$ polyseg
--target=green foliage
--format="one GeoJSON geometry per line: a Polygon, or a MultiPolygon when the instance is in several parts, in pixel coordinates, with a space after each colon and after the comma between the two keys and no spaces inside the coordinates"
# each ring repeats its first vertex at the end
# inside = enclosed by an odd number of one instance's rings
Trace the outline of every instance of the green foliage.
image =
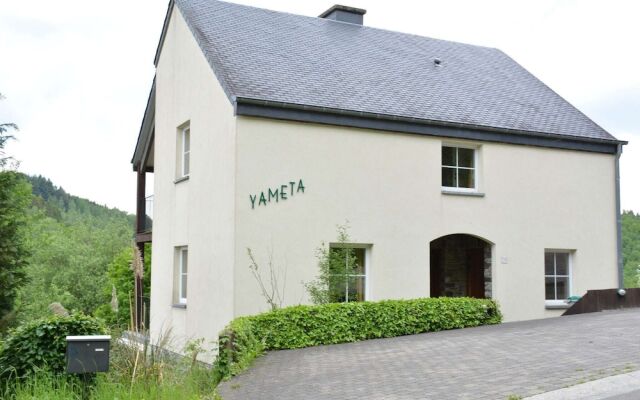
{"type": "Polygon", "coordinates": [[[622,240],[624,267],[624,286],[628,288],[635,287],[640,287],[640,214],[636,214],[631,211],[625,211],[622,215],[622,240]]]}
{"type": "Polygon", "coordinates": [[[55,316],[30,322],[19,327],[11,332],[0,350],[0,377],[23,377],[39,369],[45,369],[55,373],[64,371],[65,365],[66,335],[80,335],[105,334],[105,328],[100,320],[80,314],[76,314],[67,317],[55,316]]]}
{"type": "Polygon", "coordinates": [[[21,175],[12,171],[0,171],[0,289],[0,332],[4,331],[11,318],[17,292],[26,282],[27,275],[25,270],[28,262],[27,230],[27,210],[31,198],[30,194],[31,188],[21,175]]]}
{"type": "MultiPolygon", "coordinates": [[[[222,400],[214,391],[214,385],[204,369],[197,371],[177,371],[166,369],[164,378],[153,384],[136,380],[133,383],[116,377],[112,373],[100,374],[90,389],[89,398],[93,400],[138,400],[143,399],[166,400],[199,400],[203,399],[216,400],[222,400]]],[[[16,381],[10,391],[0,392],[0,398],[20,400],[67,400],[82,399],[83,388],[79,380],[44,371],[42,371],[24,380],[16,381]]]]}
{"type": "MultiPolygon", "coordinates": [[[[107,273],[108,279],[102,290],[105,297],[109,299],[109,302],[102,305],[96,309],[95,315],[105,320],[110,326],[116,326],[120,328],[127,328],[130,322],[131,314],[130,302],[134,302],[134,274],[131,268],[131,263],[133,255],[133,248],[130,246],[119,253],[107,267],[107,273]],[[118,305],[118,311],[116,312],[112,309],[111,300],[112,290],[115,286],[118,305]]],[[[145,248],[144,272],[143,283],[144,297],[148,299],[150,295],[151,257],[151,245],[146,243],[145,248]]]]}
{"type": "Polygon", "coordinates": [[[348,231],[348,225],[337,225],[337,246],[330,247],[324,242],[316,251],[316,257],[318,260],[318,267],[319,273],[314,281],[306,283],[305,287],[313,304],[326,304],[334,302],[351,301],[357,301],[354,295],[350,293],[347,299],[345,293],[346,283],[351,275],[355,274],[358,267],[358,261],[354,249],[347,246],[351,241],[348,231]]]}
{"type": "MultiPolygon", "coordinates": [[[[188,399],[201,399],[220,400],[215,391],[214,371],[201,363],[192,363],[190,358],[177,359],[173,357],[159,357],[160,350],[151,350],[150,346],[139,347],[127,345],[113,341],[111,350],[110,371],[99,374],[89,387],[89,398],[93,400],[157,399],[161,400],[188,399]]],[[[20,400],[31,400],[38,399],[57,400],[82,399],[83,389],[80,380],[72,376],[52,372],[48,370],[39,370],[22,379],[11,379],[4,389],[0,388],[0,398],[20,400]]],[[[195,343],[192,353],[200,351],[195,343]]]]}
{"type": "MultiPolygon", "coordinates": [[[[246,369],[256,357],[260,356],[265,350],[263,341],[254,333],[256,327],[253,321],[253,317],[242,317],[234,319],[225,330],[220,333],[218,343],[219,349],[218,356],[215,363],[216,379],[220,380],[227,377],[233,376],[246,369]]],[[[287,310],[287,308],[278,310],[287,310]]]]}
{"type": "Polygon", "coordinates": [[[321,345],[351,342],[369,339],[390,337],[501,323],[502,317],[496,302],[488,299],[456,298],[441,297],[409,300],[388,300],[377,302],[363,302],[335,303],[311,306],[303,305],[285,308],[253,316],[236,318],[220,335],[217,366],[223,377],[231,376],[242,370],[257,356],[265,350],[293,349],[321,345]]]}
{"type": "Polygon", "coordinates": [[[18,291],[15,308],[18,321],[23,322],[43,317],[49,315],[48,306],[54,302],[60,302],[65,308],[91,314],[101,305],[109,302],[111,298],[111,287],[107,273],[107,267],[117,255],[130,247],[133,230],[133,217],[121,211],[110,209],[68,194],[62,189],[54,186],[47,178],[39,177],[27,177],[34,187],[28,225],[28,237],[24,244],[30,253],[29,264],[25,269],[29,282],[18,291]],[[108,285],[109,293],[104,291],[108,285]]]}

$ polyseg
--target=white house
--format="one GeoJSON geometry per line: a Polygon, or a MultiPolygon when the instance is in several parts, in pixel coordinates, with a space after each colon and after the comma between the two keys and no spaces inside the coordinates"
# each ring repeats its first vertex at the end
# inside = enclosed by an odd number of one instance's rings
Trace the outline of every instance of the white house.
{"type": "Polygon", "coordinates": [[[383,30],[363,25],[364,10],[336,5],[316,18],[289,14],[212,0],[171,0],[155,58],[156,74],[132,163],[139,176],[138,243],[152,241],[151,336],[171,327],[175,338],[214,338],[234,317],[258,313],[269,309],[249,268],[248,247],[253,251],[268,284],[268,259],[272,258],[284,296],[283,306],[310,302],[304,284],[318,275],[316,248],[336,241],[336,226],[347,222],[360,267],[344,285],[351,301],[447,296],[490,297],[498,301],[507,321],[559,316],[569,296],[621,285],[618,162],[623,142],[612,136],[499,50],[383,30]],[[154,172],[153,228],[145,226],[145,174],[154,172]]]}

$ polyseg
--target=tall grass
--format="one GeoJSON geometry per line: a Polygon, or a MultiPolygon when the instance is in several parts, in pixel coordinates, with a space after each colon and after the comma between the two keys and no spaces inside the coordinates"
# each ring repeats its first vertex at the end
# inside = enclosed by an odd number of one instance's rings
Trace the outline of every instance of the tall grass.
{"type": "Polygon", "coordinates": [[[0,398],[14,400],[80,400],[84,397],[93,400],[137,400],[156,399],[161,400],[190,399],[215,400],[220,398],[214,393],[217,381],[215,372],[208,366],[195,360],[202,351],[202,342],[192,342],[185,347],[188,357],[171,356],[165,349],[169,343],[169,333],[157,340],[154,346],[130,344],[114,341],[111,350],[110,372],[96,375],[86,387],[78,377],[41,370],[35,372],[25,379],[13,380],[4,388],[4,393],[0,392],[0,398]]]}
{"type": "MultiPolygon", "coordinates": [[[[137,381],[132,384],[113,380],[108,374],[104,376],[99,376],[96,380],[88,389],[89,398],[93,400],[139,400],[152,399],[167,400],[182,399],[189,400],[194,399],[210,400],[220,399],[215,393],[212,384],[204,391],[203,379],[208,375],[189,374],[180,380],[166,380],[157,384],[137,381]]],[[[78,380],[70,380],[63,376],[41,371],[27,379],[16,382],[12,391],[0,396],[4,399],[27,400],[81,400],[83,396],[83,386],[78,380]]]]}

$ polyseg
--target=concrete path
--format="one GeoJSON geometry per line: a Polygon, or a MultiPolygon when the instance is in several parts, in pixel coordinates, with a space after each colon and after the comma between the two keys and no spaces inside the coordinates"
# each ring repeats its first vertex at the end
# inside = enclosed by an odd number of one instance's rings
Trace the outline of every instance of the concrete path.
{"type": "Polygon", "coordinates": [[[219,386],[218,390],[224,400],[272,400],[366,399],[370,400],[393,399],[401,400],[418,399],[504,399],[530,396],[614,375],[627,373],[640,368],[640,308],[579,315],[409,336],[303,349],[272,352],[258,359],[248,371],[219,386]]]}
{"type": "Polygon", "coordinates": [[[525,400],[636,400],[640,399],[640,371],[636,371],[630,373],[612,376],[578,385],[529,397],[525,400]]]}

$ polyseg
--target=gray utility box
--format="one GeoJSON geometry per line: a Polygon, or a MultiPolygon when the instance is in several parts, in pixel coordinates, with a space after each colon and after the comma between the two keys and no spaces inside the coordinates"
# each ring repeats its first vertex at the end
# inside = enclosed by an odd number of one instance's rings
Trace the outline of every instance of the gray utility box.
{"type": "Polygon", "coordinates": [[[107,372],[109,368],[109,353],[111,336],[66,336],[67,346],[66,352],[67,370],[68,373],[84,373],[107,372]]]}

